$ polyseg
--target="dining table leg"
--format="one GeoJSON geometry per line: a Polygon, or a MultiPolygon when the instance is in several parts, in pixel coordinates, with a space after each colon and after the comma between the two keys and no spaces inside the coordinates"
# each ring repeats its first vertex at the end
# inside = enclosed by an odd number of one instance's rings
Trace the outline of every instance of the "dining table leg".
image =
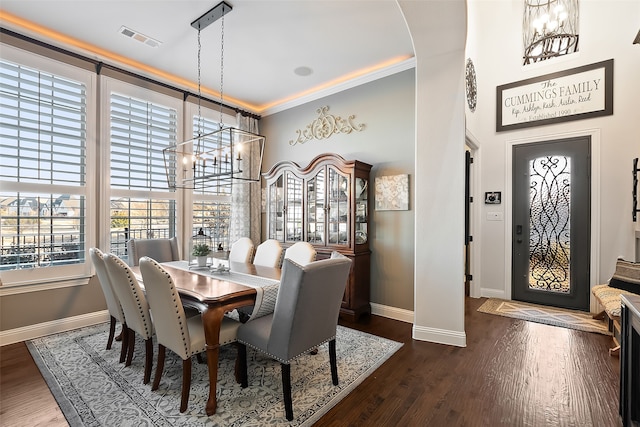
{"type": "Polygon", "coordinates": [[[210,387],[209,388],[209,395],[206,406],[206,414],[210,416],[216,413],[217,406],[216,393],[219,354],[219,338],[221,322],[224,315],[224,309],[221,307],[209,307],[202,315],[202,319],[204,328],[206,345],[206,352],[210,387]]]}

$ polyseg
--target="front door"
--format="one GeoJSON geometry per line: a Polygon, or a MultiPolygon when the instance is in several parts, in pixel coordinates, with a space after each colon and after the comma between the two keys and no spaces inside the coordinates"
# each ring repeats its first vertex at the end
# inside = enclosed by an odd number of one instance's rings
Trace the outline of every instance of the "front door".
{"type": "Polygon", "coordinates": [[[590,265],[590,137],[578,137],[568,139],[530,144],[516,145],[513,149],[512,299],[521,301],[587,311],[589,307],[590,265]]]}

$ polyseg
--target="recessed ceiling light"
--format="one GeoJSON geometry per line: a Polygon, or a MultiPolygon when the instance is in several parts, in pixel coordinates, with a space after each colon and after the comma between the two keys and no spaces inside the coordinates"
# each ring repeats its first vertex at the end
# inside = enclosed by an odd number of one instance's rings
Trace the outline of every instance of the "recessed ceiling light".
{"type": "Polygon", "coordinates": [[[128,28],[124,26],[120,26],[119,33],[129,38],[131,38],[145,44],[146,45],[152,47],[159,47],[162,43],[159,41],[136,31],[128,28]]]}
{"type": "Polygon", "coordinates": [[[313,71],[311,68],[304,66],[300,66],[302,67],[297,67],[294,71],[295,74],[299,76],[307,76],[313,73],[313,71]]]}

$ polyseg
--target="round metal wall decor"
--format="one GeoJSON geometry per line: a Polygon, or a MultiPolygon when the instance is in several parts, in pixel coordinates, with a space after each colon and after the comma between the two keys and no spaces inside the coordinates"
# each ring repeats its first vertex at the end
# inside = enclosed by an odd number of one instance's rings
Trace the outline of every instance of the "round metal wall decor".
{"type": "Polygon", "coordinates": [[[474,112],[476,108],[477,98],[477,86],[475,69],[472,61],[469,57],[466,62],[466,71],[465,75],[466,83],[466,93],[467,101],[470,111],[474,112]]]}

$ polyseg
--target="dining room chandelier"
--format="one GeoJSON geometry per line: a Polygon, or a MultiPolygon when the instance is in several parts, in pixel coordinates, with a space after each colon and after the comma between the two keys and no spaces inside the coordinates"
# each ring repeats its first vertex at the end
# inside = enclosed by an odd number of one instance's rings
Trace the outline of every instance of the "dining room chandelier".
{"type": "Polygon", "coordinates": [[[523,17],[524,65],[571,53],[578,51],[579,36],[578,31],[578,0],[524,0],[525,4],[523,17]]]}
{"type": "Polygon", "coordinates": [[[236,127],[226,126],[223,121],[224,93],[224,39],[225,33],[224,16],[233,9],[227,2],[223,1],[192,22],[191,26],[198,31],[197,41],[198,45],[197,64],[198,109],[197,128],[194,138],[166,147],[163,153],[169,188],[205,189],[229,186],[235,181],[260,182],[265,137],[236,127]],[[217,129],[211,132],[205,132],[201,107],[202,94],[201,75],[201,31],[217,20],[221,20],[220,79],[219,99],[220,115],[217,129]]]}

